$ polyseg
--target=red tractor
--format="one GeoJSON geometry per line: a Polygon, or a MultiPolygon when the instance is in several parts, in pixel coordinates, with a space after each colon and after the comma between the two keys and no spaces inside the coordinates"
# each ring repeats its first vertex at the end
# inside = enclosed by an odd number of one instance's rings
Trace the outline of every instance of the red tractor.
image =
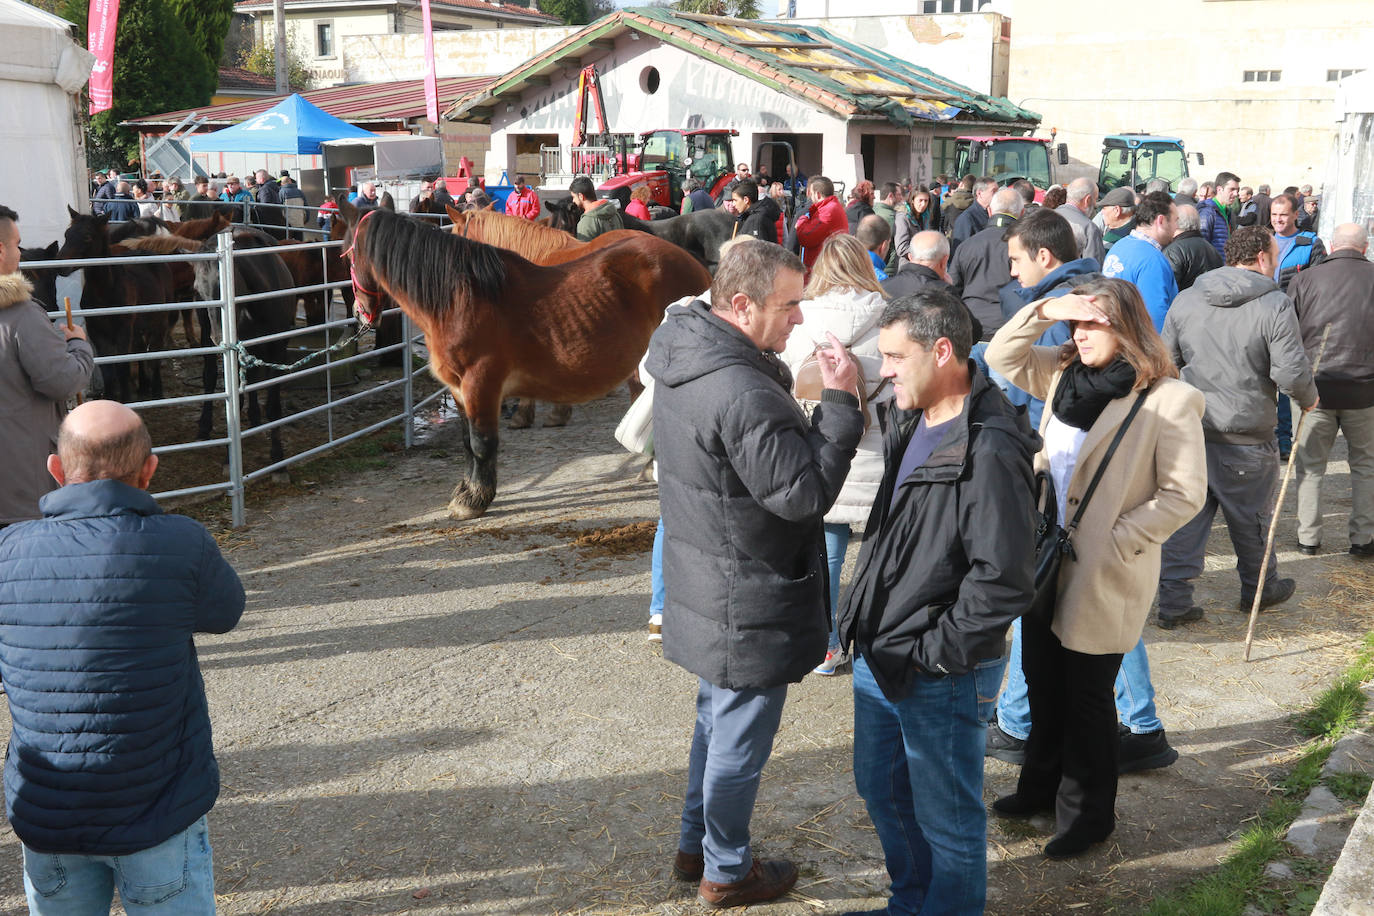
{"type": "Polygon", "coordinates": [[[712,198],[718,200],[734,173],[735,162],[730,138],[739,135],[737,130],[708,129],[690,130],[661,129],[641,134],[638,152],[618,156],[617,174],[597,188],[606,195],[621,198],[622,205],[628,202],[630,191],[637,185],[648,184],[654,204],[679,210],[684,193],[684,186],[689,178],[697,178],[712,198]]]}

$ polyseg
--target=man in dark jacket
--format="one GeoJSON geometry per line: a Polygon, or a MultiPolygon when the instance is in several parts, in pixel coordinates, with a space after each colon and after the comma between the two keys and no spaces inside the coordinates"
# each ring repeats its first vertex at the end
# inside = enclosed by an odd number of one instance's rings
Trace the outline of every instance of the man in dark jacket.
{"type": "Polygon", "coordinates": [[[264,227],[267,232],[277,239],[285,239],[286,214],[282,208],[281,185],[266,169],[258,169],[255,175],[258,206],[254,206],[255,222],[264,227]]]}
{"type": "Polygon", "coordinates": [[[103,213],[108,216],[111,222],[126,221],[137,219],[139,214],[138,206],[131,193],[131,186],[129,182],[121,180],[116,183],[112,182],[106,184],[115,184],[115,189],[110,199],[104,203],[103,213]]]}
{"type": "Polygon", "coordinates": [[[104,181],[95,192],[92,203],[92,213],[98,215],[105,211],[105,202],[113,199],[120,179],[120,173],[118,169],[113,168],[108,171],[108,180],[104,181]]]}
{"type": "Polygon", "coordinates": [[[93,401],[75,409],[64,422],[48,468],[61,487],[42,499],[43,518],[10,527],[0,534],[0,669],[13,722],[4,775],[7,816],[23,845],[25,882],[32,914],[106,912],[116,885],[127,907],[149,915],[214,913],[213,869],[205,819],[220,789],[206,698],[192,638],[195,632],[227,632],[240,620],[245,591],[204,527],[183,516],[165,515],[146,491],[157,465],[147,430],[134,412],[113,401],[93,401]]]}
{"type": "Polygon", "coordinates": [[[956,255],[960,245],[987,227],[991,218],[994,196],[999,190],[995,179],[988,177],[978,178],[973,187],[974,201],[960,214],[955,222],[951,237],[951,255],[956,255]]]}
{"type": "Polygon", "coordinates": [[[949,244],[943,233],[933,230],[925,230],[913,236],[905,258],[896,273],[881,283],[884,294],[889,300],[911,295],[922,289],[930,287],[949,290],[947,269],[949,258],[949,244]]]}
{"type": "Polygon", "coordinates": [[[1201,235],[1215,247],[1219,254],[1225,257],[1225,246],[1230,234],[1232,215],[1235,211],[1239,188],[1239,179],[1235,174],[1228,172],[1220,172],[1215,183],[1215,196],[1202,201],[1198,205],[1201,235]]]}
{"type": "Polygon", "coordinates": [[[1344,433],[1348,446],[1351,483],[1351,508],[1348,525],[1350,555],[1361,558],[1374,557],[1374,264],[1366,259],[1367,238],[1364,226],[1348,222],[1334,228],[1331,253],[1322,263],[1298,274],[1290,286],[1305,349],[1314,361],[1326,336],[1326,347],[1315,379],[1320,401],[1304,421],[1296,458],[1298,493],[1299,550],[1315,555],[1321,545],[1322,519],[1320,490],[1329,454],[1338,430],[1344,433]]]}
{"type": "Polygon", "coordinates": [[[699,882],[698,894],[714,906],[737,906],[773,899],[788,892],[798,877],[794,863],[753,859],[750,849],[749,824],[762,769],[770,753],[789,683],[799,681],[824,659],[829,639],[823,517],[838,496],[864,428],[855,391],[857,368],[837,339],[819,353],[825,392],[809,422],[792,399],[790,374],[778,358],[792,327],[801,324],[802,262],[779,246],[748,242],[735,245],[720,262],[708,302],[673,307],[651,341],[646,367],[655,381],[653,411],[663,524],[664,656],[699,677],[697,710],[674,876],[699,882]]]}
{"type": "Polygon", "coordinates": [[[748,236],[775,243],[780,243],[778,227],[782,214],[778,206],[771,197],[760,198],[758,185],[751,179],[744,179],[736,184],[732,196],[736,209],[736,224],[731,237],[748,236]]]}
{"type": "Polygon", "coordinates": [[[1000,289],[1011,280],[1005,235],[1007,228],[1021,216],[1024,206],[1021,196],[1013,188],[1005,188],[996,192],[991,202],[993,214],[987,226],[953,251],[950,266],[950,282],[969,310],[981,322],[984,340],[989,339],[1005,321],[1000,304],[1000,289]]]}
{"type": "Polygon", "coordinates": [[[854,775],[885,854],[893,894],[885,913],[982,914],[986,895],[986,816],[982,799],[984,722],[1002,675],[1006,628],[1026,610],[1033,594],[1034,530],[1032,458],[1040,443],[1024,419],[968,358],[973,336],[966,311],[956,297],[940,290],[891,301],[878,321],[883,377],[893,380],[894,408],[883,417],[885,473],[870,516],[853,582],[838,623],[842,646],[853,644],[855,708],[854,775]]]}
{"type": "Polygon", "coordinates": [[[1177,233],[1172,241],[1164,247],[1163,252],[1173,272],[1178,290],[1182,291],[1191,287],[1198,277],[1205,273],[1223,266],[1222,258],[1211,244],[1201,236],[1199,218],[1196,207],[1188,205],[1177,205],[1177,233]]]}
{"type": "MultiPolygon", "coordinates": [[[[1228,238],[1226,266],[1206,274],[1172,303],[1161,334],[1184,380],[1205,394],[1206,410],[1203,418],[1208,482],[1207,500],[1199,514],[1163,544],[1158,602],[1159,625],[1166,629],[1203,616],[1203,609],[1193,605],[1193,579],[1203,571],[1206,544],[1217,509],[1223,512],[1236,554],[1241,587],[1240,609],[1249,611],[1256,593],[1278,477],[1278,449],[1275,436],[1276,396],[1281,391],[1294,397],[1305,410],[1316,402],[1317,393],[1292,304],[1272,281],[1278,248],[1268,230],[1244,226],[1228,238]]],[[[1261,607],[1282,603],[1294,594],[1295,580],[1278,578],[1277,561],[1271,554],[1262,590],[1261,607]]]]}

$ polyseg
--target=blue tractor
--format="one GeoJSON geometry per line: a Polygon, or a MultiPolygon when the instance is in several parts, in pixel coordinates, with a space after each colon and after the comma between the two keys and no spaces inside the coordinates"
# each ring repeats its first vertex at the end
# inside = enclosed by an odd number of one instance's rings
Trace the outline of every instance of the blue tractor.
{"type": "MultiPolygon", "coordinates": [[[[1148,182],[1158,177],[1169,182],[1170,193],[1176,192],[1180,181],[1189,175],[1188,156],[1182,139],[1141,133],[1127,133],[1104,137],[1101,164],[1097,181],[1101,196],[1118,187],[1128,187],[1142,192],[1148,182]]],[[[1202,154],[1197,152],[1196,157],[1199,165],[1205,164],[1202,154]]]]}

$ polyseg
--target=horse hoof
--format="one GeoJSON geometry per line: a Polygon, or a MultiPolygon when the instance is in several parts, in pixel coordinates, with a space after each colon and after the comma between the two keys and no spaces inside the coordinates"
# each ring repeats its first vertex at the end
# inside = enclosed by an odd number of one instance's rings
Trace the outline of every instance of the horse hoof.
{"type": "Polygon", "coordinates": [[[448,516],[453,519],[458,520],[466,520],[478,518],[485,514],[486,509],[473,506],[459,501],[455,499],[448,504],[448,516]]]}
{"type": "Polygon", "coordinates": [[[526,429],[532,427],[532,418],[528,416],[516,413],[509,422],[507,428],[513,430],[526,429]]]}
{"type": "Polygon", "coordinates": [[[567,425],[571,415],[571,406],[565,405],[555,405],[551,410],[543,425],[546,428],[562,427],[567,425]]]}

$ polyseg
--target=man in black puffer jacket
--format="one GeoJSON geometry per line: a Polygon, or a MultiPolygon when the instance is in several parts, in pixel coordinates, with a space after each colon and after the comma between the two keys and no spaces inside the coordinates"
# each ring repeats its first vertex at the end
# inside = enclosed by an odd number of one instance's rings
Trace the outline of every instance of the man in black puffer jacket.
{"type": "Polygon", "coordinates": [[[1030,605],[1034,579],[1034,479],[1031,460],[1041,444],[1025,418],[968,358],[973,336],[967,312],[953,293],[927,290],[889,303],[878,322],[883,377],[892,379],[895,409],[883,416],[885,473],[870,516],[852,584],[837,624],[842,647],[853,645],[855,706],[854,777],[882,844],[892,882],[888,913],[982,913],[986,894],[986,815],[982,799],[984,728],[1001,681],[1006,630],[1030,605]]]}
{"type": "Polygon", "coordinates": [[[1196,208],[1189,205],[1177,205],[1177,232],[1172,241],[1162,250],[1173,272],[1179,291],[1190,289],[1199,276],[1223,266],[1223,259],[1212,244],[1201,236],[1200,219],[1196,208]]]}
{"type": "Polygon", "coordinates": [[[758,185],[751,179],[746,179],[737,183],[731,193],[737,211],[736,224],[731,237],[747,236],[774,243],[780,243],[778,227],[782,214],[781,209],[771,197],[766,196],[760,199],[758,185]]]}
{"type": "Polygon", "coordinates": [[[785,895],[798,878],[792,862],[754,860],[749,846],[749,824],[762,769],[770,753],[789,683],[798,682],[824,659],[829,639],[823,517],[839,494],[864,429],[855,391],[858,370],[837,339],[819,357],[825,391],[809,421],[792,396],[790,373],[778,358],[792,327],[801,323],[802,261],[779,246],[748,241],[733,247],[722,260],[707,301],[672,307],[651,342],[645,368],[655,380],[653,421],[663,523],[664,656],[699,677],[697,712],[674,876],[699,881],[699,895],[715,906],[739,906],[785,895]]]}
{"type": "Polygon", "coordinates": [[[236,625],[245,606],[239,579],[203,526],[184,516],[165,515],[146,491],[157,464],[147,430],[135,412],[113,401],[94,401],[76,408],[64,421],[48,468],[61,486],[39,502],[44,518],[12,525],[0,534],[0,665],[13,724],[4,772],[7,816],[23,845],[25,882],[32,914],[106,912],[116,885],[127,908],[145,914],[214,913],[213,868],[205,818],[220,790],[206,699],[192,637],[195,632],[225,633],[236,625]]]}

